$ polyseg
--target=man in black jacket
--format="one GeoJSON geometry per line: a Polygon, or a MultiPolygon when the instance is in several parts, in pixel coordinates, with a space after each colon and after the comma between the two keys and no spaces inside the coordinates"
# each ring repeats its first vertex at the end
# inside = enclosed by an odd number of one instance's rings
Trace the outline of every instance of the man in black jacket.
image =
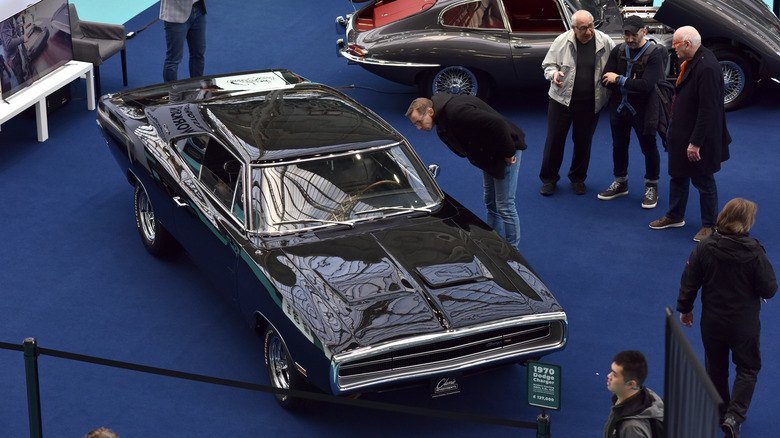
{"type": "Polygon", "coordinates": [[[475,166],[483,170],[484,200],[487,210],[487,224],[497,230],[504,229],[504,237],[517,248],[520,238],[520,224],[515,202],[521,152],[526,149],[525,136],[522,130],[477,97],[468,95],[454,95],[446,93],[437,93],[432,99],[422,98],[415,99],[408,108],[406,115],[419,130],[431,131],[434,126],[440,139],[458,156],[465,157],[475,166]]]}
{"type": "Polygon", "coordinates": [[[697,245],[691,254],[682,276],[677,306],[682,324],[690,328],[693,323],[693,307],[698,289],[702,290],[701,336],[705,351],[705,364],[707,372],[724,402],[722,427],[727,437],[738,437],[741,423],[745,421],[746,413],[750,404],[761,365],[760,346],[760,323],[759,316],[761,301],[774,296],[778,288],[774,271],[761,244],[755,239],[750,238],[748,233],[754,222],[757,207],[755,203],[741,198],[735,198],[727,203],[717,218],[717,232],[697,245]],[[736,375],[731,393],[728,388],[729,372],[729,351],[736,366],[736,375]]]}
{"type": "Polygon", "coordinates": [[[604,191],[598,194],[598,199],[609,200],[628,194],[628,163],[630,138],[632,127],[636,134],[645,160],[645,193],[642,204],[643,209],[654,208],[657,204],[658,195],[657,188],[660,170],[660,156],[656,143],[656,124],[646,119],[654,114],[647,111],[648,102],[657,97],[656,84],[664,79],[665,50],[645,38],[647,31],[643,19],[637,16],[628,16],[623,23],[623,32],[625,43],[615,47],[609,55],[601,83],[612,91],[610,101],[610,121],[613,143],[614,182],[604,191]]]}
{"type": "Polygon", "coordinates": [[[720,170],[722,162],[729,159],[728,145],[731,141],[726,125],[723,97],[724,93],[724,83],[720,65],[713,53],[701,44],[701,38],[697,30],[689,25],[676,30],[673,37],[673,44],[679,59],[684,60],[676,86],[676,92],[668,135],[668,171],[671,177],[670,184],[669,209],[664,217],[648,224],[653,230],[685,226],[684,219],[690,183],[699,191],[702,226],[693,239],[697,242],[712,234],[715,225],[718,207],[718,196],[714,174],[720,170]]]}

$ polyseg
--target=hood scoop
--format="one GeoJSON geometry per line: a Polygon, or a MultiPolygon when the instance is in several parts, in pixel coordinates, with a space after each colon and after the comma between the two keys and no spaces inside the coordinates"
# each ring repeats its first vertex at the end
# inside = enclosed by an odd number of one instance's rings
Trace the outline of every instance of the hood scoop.
{"type": "Polygon", "coordinates": [[[475,257],[469,262],[449,263],[419,267],[415,269],[427,285],[432,288],[441,288],[465,284],[492,280],[493,278],[487,268],[475,257]]]}

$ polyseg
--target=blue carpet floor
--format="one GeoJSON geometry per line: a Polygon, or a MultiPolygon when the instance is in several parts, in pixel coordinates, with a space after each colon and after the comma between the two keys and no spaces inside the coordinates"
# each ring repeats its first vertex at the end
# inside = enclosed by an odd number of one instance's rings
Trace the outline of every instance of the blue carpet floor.
{"type": "MultiPolygon", "coordinates": [[[[49,116],[50,140],[38,144],[34,120],[21,115],[1,126],[0,141],[0,342],[19,343],[27,336],[36,337],[41,347],[266,385],[261,344],[234,309],[220,297],[184,255],[164,263],[147,255],[138,238],[132,211],[132,191],[109,154],[95,124],[95,113],[86,110],[83,81],[73,85],[74,101],[49,116]]],[[[607,202],[595,198],[612,181],[611,142],[607,117],[602,117],[595,136],[586,196],[576,196],[565,183],[553,197],[540,197],[538,175],[546,127],[546,90],[507,94],[492,104],[526,131],[529,148],[523,155],[517,196],[522,226],[521,250],[565,308],[570,318],[570,336],[567,348],[544,359],[563,367],[562,410],[550,413],[553,437],[600,437],[610,404],[605,378],[614,352],[640,348],[651,361],[647,386],[663,393],[664,308],[675,304],[679,280],[700,224],[697,193],[691,194],[685,228],[651,231],[647,223],[662,216],[668,201],[668,178],[661,178],[659,208],[641,209],[643,160],[637,144],[631,145],[630,195],[607,202]]],[[[46,437],[79,437],[97,426],[108,426],[125,438],[157,436],[194,437],[253,436],[350,437],[446,436],[453,437],[534,437],[535,431],[316,404],[309,413],[291,414],[279,408],[268,394],[161,377],[43,356],[40,361],[43,432],[46,437]]],[[[416,89],[387,82],[336,56],[333,18],[353,10],[347,0],[225,1],[210,1],[206,74],[284,66],[312,80],[335,86],[356,85],[345,92],[381,115],[406,136],[426,163],[439,163],[443,170],[438,184],[473,211],[483,215],[480,172],[444,147],[433,133],[419,132],[402,116],[416,89]]],[[[752,234],[763,241],[773,264],[780,269],[780,213],[777,172],[780,105],[780,86],[764,86],[752,106],[726,116],[733,139],[732,157],[717,175],[721,204],[738,195],[758,202],[759,214],[752,234]]],[[[431,401],[425,388],[366,395],[366,399],[534,422],[539,410],[526,405],[524,368],[517,366],[474,378],[461,394],[431,401]]],[[[743,435],[755,438],[778,436],[773,418],[780,390],[779,347],[780,312],[776,300],[770,300],[762,312],[764,364],[743,435]]],[[[0,437],[29,437],[23,354],[0,349],[0,437]]],[[[157,23],[127,42],[129,88],[161,81],[164,46],[162,23],[157,23]]],[[[123,89],[119,57],[101,67],[103,92],[123,89]]],[[[155,19],[159,6],[152,5],[126,23],[131,31],[155,19]]],[[[698,355],[703,357],[698,328],[685,330],[698,355]]],[[[663,154],[662,176],[668,168],[663,154]]]]}

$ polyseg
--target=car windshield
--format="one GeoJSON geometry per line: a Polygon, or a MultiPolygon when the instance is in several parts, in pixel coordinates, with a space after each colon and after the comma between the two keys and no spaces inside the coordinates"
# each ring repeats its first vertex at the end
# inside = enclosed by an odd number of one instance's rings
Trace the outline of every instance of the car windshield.
{"type": "Polygon", "coordinates": [[[418,212],[430,212],[441,202],[442,194],[431,177],[417,157],[404,142],[372,149],[333,154],[327,156],[254,166],[251,172],[251,207],[252,221],[250,225],[255,232],[267,234],[280,234],[337,225],[353,226],[356,222],[376,219],[380,217],[418,212]]]}

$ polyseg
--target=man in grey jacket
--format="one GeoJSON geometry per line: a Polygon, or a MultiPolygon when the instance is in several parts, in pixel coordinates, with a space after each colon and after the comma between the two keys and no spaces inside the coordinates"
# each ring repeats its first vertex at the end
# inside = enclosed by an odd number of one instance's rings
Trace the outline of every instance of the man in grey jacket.
{"type": "Polygon", "coordinates": [[[610,53],[615,44],[609,36],[595,28],[593,16],[587,11],[579,10],[572,15],[572,29],[558,36],[551,46],[542,64],[546,80],[550,80],[548,115],[548,129],[540,174],[540,178],[543,183],[540,194],[548,196],[554,193],[557,182],[560,178],[559,171],[562,163],[566,139],[571,126],[574,146],[571,166],[568,175],[575,193],[582,196],[586,191],[585,181],[589,164],[592,138],[597,124],[599,111],[607,104],[609,91],[600,85],[601,76],[610,53]]]}
{"type": "Polygon", "coordinates": [[[662,438],[664,434],[663,427],[664,405],[662,399],[655,393],[642,385],[647,376],[648,370],[646,359],[643,353],[633,350],[626,350],[615,355],[607,381],[607,389],[613,393],[612,401],[613,405],[604,430],[604,438],[662,438]]]}

